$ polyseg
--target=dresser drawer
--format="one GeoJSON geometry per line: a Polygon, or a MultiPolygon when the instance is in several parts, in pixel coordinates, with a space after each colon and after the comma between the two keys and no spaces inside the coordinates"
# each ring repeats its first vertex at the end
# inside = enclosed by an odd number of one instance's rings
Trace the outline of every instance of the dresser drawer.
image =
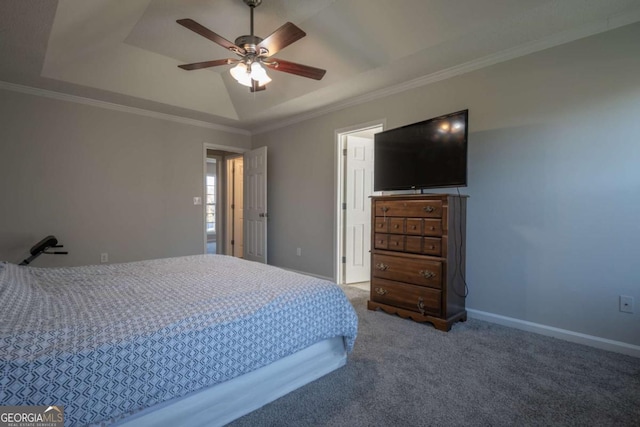
{"type": "Polygon", "coordinates": [[[441,256],[442,252],[442,239],[435,237],[424,237],[422,243],[422,250],[421,252],[427,255],[436,256],[441,256]]]}
{"type": "Polygon", "coordinates": [[[374,237],[374,248],[377,249],[388,249],[388,234],[376,233],[374,237]]]}
{"type": "Polygon", "coordinates": [[[441,316],[442,312],[442,291],[430,288],[405,284],[378,278],[374,278],[371,284],[371,300],[412,311],[425,315],[441,316]]]}
{"type": "Polygon", "coordinates": [[[400,251],[404,251],[405,249],[405,236],[403,235],[394,235],[390,234],[388,237],[388,248],[389,250],[400,251]]]}
{"type": "Polygon", "coordinates": [[[442,200],[380,200],[375,202],[375,216],[390,217],[399,217],[442,218],[442,200]]]}
{"type": "Polygon", "coordinates": [[[376,217],[375,219],[375,223],[374,228],[376,233],[388,233],[389,218],[380,217],[376,217]]]}
{"type": "Polygon", "coordinates": [[[419,236],[413,236],[407,235],[405,239],[405,251],[407,252],[419,254],[422,253],[422,242],[423,238],[419,236]]]}
{"type": "Polygon", "coordinates": [[[405,218],[390,218],[389,221],[389,233],[400,234],[404,234],[405,220],[405,218]]]}
{"type": "Polygon", "coordinates": [[[406,234],[411,235],[422,235],[423,231],[423,219],[419,218],[406,218],[406,234]]]}
{"type": "Polygon", "coordinates": [[[415,258],[409,258],[386,255],[374,254],[373,259],[372,273],[374,277],[436,288],[442,288],[442,263],[438,261],[433,261],[415,258]]]}
{"type": "Polygon", "coordinates": [[[423,219],[423,235],[428,236],[443,236],[442,222],[440,219],[423,219]]]}

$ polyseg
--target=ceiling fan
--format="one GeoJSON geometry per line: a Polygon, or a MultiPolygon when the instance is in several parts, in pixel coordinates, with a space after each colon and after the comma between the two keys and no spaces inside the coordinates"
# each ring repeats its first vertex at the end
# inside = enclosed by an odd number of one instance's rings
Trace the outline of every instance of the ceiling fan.
{"type": "Polygon", "coordinates": [[[327,71],[325,70],[271,57],[284,48],[305,36],[307,34],[291,22],[287,22],[264,39],[254,35],[254,21],[253,16],[254,8],[261,4],[263,0],[243,0],[250,8],[250,35],[239,36],[233,43],[191,19],[180,19],[175,22],[216,43],[237,55],[240,59],[221,59],[181,65],[178,67],[189,71],[223,65],[237,64],[231,71],[232,76],[240,83],[249,87],[251,92],[265,90],[267,83],[271,81],[263,67],[317,80],[321,80],[327,71]]]}

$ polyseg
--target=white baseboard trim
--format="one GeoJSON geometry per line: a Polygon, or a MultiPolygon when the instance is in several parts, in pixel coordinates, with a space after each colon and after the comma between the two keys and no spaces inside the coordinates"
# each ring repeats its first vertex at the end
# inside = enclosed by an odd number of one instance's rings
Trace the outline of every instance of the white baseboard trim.
{"type": "Polygon", "coordinates": [[[467,309],[468,316],[476,319],[498,324],[509,327],[548,336],[609,351],[620,353],[640,358],[640,346],[612,340],[567,330],[504,316],[472,309],[467,309]]]}
{"type": "Polygon", "coordinates": [[[300,274],[301,274],[314,277],[321,279],[330,281],[335,283],[334,279],[332,278],[327,277],[311,273],[296,270],[288,268],[280,267],[281,268],[285,270],[300,274]]]}

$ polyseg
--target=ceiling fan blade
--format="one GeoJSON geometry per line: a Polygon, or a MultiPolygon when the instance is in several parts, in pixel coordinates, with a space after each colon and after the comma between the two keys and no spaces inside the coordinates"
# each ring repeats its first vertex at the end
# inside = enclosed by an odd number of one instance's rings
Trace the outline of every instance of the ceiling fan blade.
{"type": "Polygon", "coordinates": [[[273,59],[273,61],[263,62],[265,66],[271,69],[317,80],[321,80],[325,74],[326,70],[321,69],[292,62],[278,59],[273,59]]]}
{"type": "Polygon", "coordinates": [[[266,90],[266,85],[260,86],[258,85],[258,81],[252,79],[252,85],[250,88],[250,92],[254,92],[266,90]]]}
{"type": "Polygon", "coordinates": [[[181,19],[176,21],[177,23],[214,42],[227,49],[243,55],[247,52],[244,49],[239,47],[230,41],[212,31],[193,20],[188,18],[186,19],[181,19]]]}
{"type": "Polygon", "coordinates": [[[229,59],[219,59],[221,60],[216,60],[180,65],[178,67],[184,70],[190,71],[191,70],[196,70],[206,68],[223,65],[228,65],[237,62],[237,60],[229,59]]]}
{"type": "Polygon", "coordinates": [[[264,48],[268,50],[268,56],[273,55],[284,48],[307,35],[305,32],[291,22],[287,22],[276,30],[257,45],[256,51],[260,53],[260,48],[264,48]]]}

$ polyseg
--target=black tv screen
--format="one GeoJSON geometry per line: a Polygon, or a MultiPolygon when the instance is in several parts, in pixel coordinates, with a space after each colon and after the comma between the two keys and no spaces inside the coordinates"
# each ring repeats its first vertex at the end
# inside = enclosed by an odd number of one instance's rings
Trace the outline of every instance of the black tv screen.
{"type": "Polygon", "coordinates": [[[375,134],[374,139],[374,191],[383,191],[463,186],[467,186],[467,146],[468,110],[464,110],[375,134]]]}

